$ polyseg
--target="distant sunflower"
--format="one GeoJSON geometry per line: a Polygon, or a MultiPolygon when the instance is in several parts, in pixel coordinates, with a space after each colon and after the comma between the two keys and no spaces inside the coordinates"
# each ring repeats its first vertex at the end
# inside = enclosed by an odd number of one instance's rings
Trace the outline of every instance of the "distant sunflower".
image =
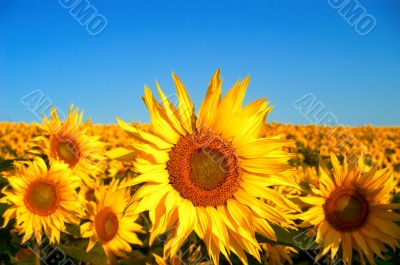
{"type": "Polygon", "coordinates": [[[79,217],[81,212],[78,198],[75,190],[79,184],[79,179],[72,175],[71,171],[66,164],[58,162],[53,163],[48,171],[44,161],[40,158],[36,158],[33,162],[15,162],[16,175],[7,178],[12,189],[6,189],[2,191],[6,196],[1,199],[0,202],[10,204],[9,208],[4,212],[3,216],[5,220],[3,226],[4,227],[9,223],[10,219],[16,219],[16,229],[20,234],[24,234],[22,241],[24,243],[33,236],[36,238],[37,242],[41,242],[42,232],[48,237],[51,243],[59,242],[60,238],[60,233],[66,230],[64,223],[79,223],[79,217]]]}
{"type": "MultiPolygon", "coordinates": [[[[203,255],[201,245],[195,244],[197,243],[193,243],[189,245],[188,245],[184,252],[183,251],[178,253],[178,255],[171,257],[171,258],[168,263],[164,264],[175,265],[193,264],[200,265],[213,265],[213,262],[203,255]]],[[[156,264],[159,259],[155,256],[156,260],[156,264]]]]}
{"type": "Polygon", "coordinates": [[[90,201],[95,201],[95,196],[94,194],[96,189],[101,186],[102,182],[103,181],[99,178],[94,181],[88,184],[82,183],[80,186],[78,194],[79,199],[83,205],[90,201]]]}
{"type": "Polygon", "coordinates": [[[278,245],[274,245],[267,243],[263,243],[262,242],[261,247],[263,249],[264,253],[263,257],[264,257],[266,264],[273,265],[293,264],[293,262],[291,256],[298,253],[294,248],[286,246],[278,245]]]}
{"type": "Polygon", "coordinates": [[[316,241],[322,245],[321,253],[318,258],[330,252],[332,261],[341,246],[343,259],[346,264],[352,264],[352,249],[358,252],[361,262],[365,265],[365,256],[371,264],[375,264],[374,255],[383,258],[382,253],[385,249],[385,244],[393,248],[399,248],[400,228],[395,222],[400,220],[400,215],[392,211],[400,206],[390,203],[391,195],[390,193],[395,186],[394,178],[387,169],[377,171],[375,167],[366,172],[362,164],[355,161],[349,162],[345,157],[343,166],[340,165],[336,156],[331,153],[331,159],[333,166],[332,176],[326,168],[320,168],[319,187],[312,187],[313,195],[301,199],[312,207],[300,215],[300,219],[304,220],[303,226],[313,225],[316,233],[316,241]]]}
{"type": "Polygon", "coordinates": [[[118,182],[114,180],[109,186],[102,185],[94,190],[94,196],[95,200],[89,200],[86,205],[86,215],[83,219],[90,220],[81,225],[82,238],[90,238],[87,250],[89,252],[98,241],[101,244],[109,259],[112,259],[113,255],[123,256],[125,252],[131,251],[130,243],[140,245],[143,243],[138,239],[136,233],[142,231],[142,227],[135,222],[138,216],[134,212],[134,207],[126,208],[130,199],[129,189],[119,189],[118,182]]]}
{"type": "Polygon", "coordinates": [[[146,85],[144,100],[151,115],[152,127],[146,131],[119,120],[120,126],[132,135],[136,141],[129,149],[118,148],[110,152],[108,156],[125,160],[134,160],[134,169],[139,175],[126,183],[128,185],[145,184],[137,190],[135,197],[138,202],[136,213],[148,210],[152,223],[150,245],[159,234],[169,231],[164,249],[165,257],[174,256],[193,230],[205,243],[210,257],[218,265],[220,252],[228,259],[231,252],[235,253],[243,263],[248,263],[244,250],[260,260],[260,247],[254,233],[258,233],[272,240],[276,240],[276,235],[270,224],[285,225],[291,222],[278,210],[264,202],[264,198],[279,205],[286,199],[269,187],[276,185],[293,185],[291,178],[283,175],[289,168],[287,161],[292,157],[281,149],[291,143],[278,137],[259,138],[267,115],[271,109],[265,99],[260,99],[242,107],[245,92],[249,82],[249,78],[237,82],[221,100],[222,83],[219,69],[212,78],[205,98],[196,118],[193,105],[180,79],[173,73],[173,77],[177,91],[178,106],[174,106],[157,84],[158,90],[162,103],[158,103],[146,85]]]}
{"type": "Polygon", "coordinates": [[[59,160],[69,165],[69,166],[85,183],[89,183],[93,180],[91,177],[97,174],[101,168],[101,162],[104,149],[104,144],[99,141],[99,136],[88,136],[87,131],[87,124],[82,124],[83,115],[82,111],[79,115],[78,109],[73,110],[72,105],[64,122],[61,121],[57,113],[56,108],[53,108],[51,112],[51,120],[44,116],[43,123],[40,128],[44,130],[46,136],[40,136],[36,138],[37,145],[48,157],[50,162],[59,160]]]}

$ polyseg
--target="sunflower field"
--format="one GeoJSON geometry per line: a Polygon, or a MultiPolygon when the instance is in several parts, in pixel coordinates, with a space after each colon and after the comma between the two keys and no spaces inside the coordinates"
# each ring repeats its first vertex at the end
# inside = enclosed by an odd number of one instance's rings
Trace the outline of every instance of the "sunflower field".
{"type": "Polygon", "coordinates": [[[73,105],[62,119],[55,107],[40,123],[0,123],[0,235],[0,264],[122,264],[379,264],[384,265],[399,264],[400,217],[399,211],[400,145],[400,127],[341,127],[288,125],[265,122],[272,108],[264,98],[242,106],[249,78],[237,82],[222,96],[221,72],[217,71],[212,77],[200,107],[196,110],[181,80],[173,73],[178,103],[173,105],[156,83],[157,96],[146,85],[143,100],[150,114],[151,123],[143,124],[117,119],[118,125],[95,125],[73,105]]]}

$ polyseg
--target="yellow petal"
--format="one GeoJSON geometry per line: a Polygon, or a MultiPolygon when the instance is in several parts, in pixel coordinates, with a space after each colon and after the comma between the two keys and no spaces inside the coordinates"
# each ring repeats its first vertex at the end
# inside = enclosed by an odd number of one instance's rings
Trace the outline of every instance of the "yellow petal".
{"type": "Polygon", "coordinates": [[[196,126],[198,130],[202,131],[202,130],[207,128],[211,128],[214,123],[215,113],[221,99],[222,87],[222,81],[220,77],[220,68],[214,74],[211,80],[204,99],[200,107],[198,117],[196,122],[196,126]]]}
{"type": "Polygon", "coordinates": [[[194,112],[194,107],[181,80],[173,73],[172,75],[178,96],[179,103],[178,104],[178,112],[181,118],[181,122],[183,126],[186,130],[189,133],[193,132],[194,120],[195,119],[194,112]]]}

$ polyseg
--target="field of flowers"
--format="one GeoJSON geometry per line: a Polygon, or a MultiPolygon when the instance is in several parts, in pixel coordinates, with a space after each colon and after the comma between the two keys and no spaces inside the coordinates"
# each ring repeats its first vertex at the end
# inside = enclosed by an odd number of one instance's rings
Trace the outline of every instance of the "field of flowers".
{"type": "Polygon", "coordinates": [[[65,120],[61,120],[54,109],[40,124],[0,123],[0,210],[1,220],[0,264],[276,264],[398,264],[400,231],[398,210],[400,166],[400,128],[366,126],[357,128],[270,124],[264,124],[270,108],[260,100],[241,108],[242,96],[247,85],[247,79],[234,86],[227,96],[213,104],[214,92],[218,97],[219,78],[216,74],[211,82],[209,90],[197,116],[193,112],[193,107],[179,79],[174,76],[180,105],[175,107],[167,101],[161,90],[160,95],[163,105],[156,102],[150,90],[146,89],[144,100],[151,114],[152,124],[137,124],[118,120],[119,125],[98,125],[84,119],[78,109],[71,108],[65,120]]]}

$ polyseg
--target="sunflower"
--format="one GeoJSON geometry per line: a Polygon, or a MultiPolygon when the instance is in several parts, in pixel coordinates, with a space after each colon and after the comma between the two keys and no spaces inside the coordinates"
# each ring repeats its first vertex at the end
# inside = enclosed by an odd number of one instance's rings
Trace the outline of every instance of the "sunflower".
{"type": "Polygon", "coordinates": [[[219,69],[211,80],[205,99],[201,105],[198,116],[194,112],[194,107],[180,79],[174,74],[172,75],[177,91],[178,106],[170,101],[156,83],[162,103],[157,102],[149,88],[145,86],[144,101],[151,115],[152,127],[146,130],[128,124],[118,119],[120,126],[137,140],[128,148],[115,149],[107,153],[110,157],[134,161],[134,169],[139,175],[125,184],[130,185],[143,184],[135,194],[134,200],[138,201],[136,212],[148,211],[152,223],[150,245],[158,235],[168,231],[164,252],[165,257],[174,256],[192,231],[204,241],[210,258],[218,265],[220,252],[229,260],[231,252],[235,253],[243,263],[247,263],[245,251],[261,261],[260,248],[255,233],[276,241],[276,235],[270,224],[285,225],[293,222],[275,208],[267,204],[265,199],[280,205],[286,199],[269,187],[277,185],[294,185],[294,181],[286,175],[290,168],[286,162],[292,157],[282,150],[283,146],[291,145],[290,141],[283,140],[279,137],[259,138],[267,115],[271,109],[265,99],[260,99],[241,107],[249,81],[248,77],[236,83],[221,100],[222,82],[219,69]]]}
{"type": "Polygon", "coordinates": [[[98,140],[100,137],[87,135],[88,124],[82,124],[83,112],[79,113],[78,109],[73,110],[72,105],[64,122],[61,121],[57,113],[56,108],[53,108],[51,112],[51,120],[44,116],[43,124],[38,126],[44,131],[45,136],[36,137],[34,147],[39,147],[39,152],[44,152],[48,157],[51,163],[58,160],[65,163],[86,183],[90,183],[93,177],[101,170],[104,148],[104,144],[98,140]]]}
{"type": "Polygon", "coordinates": [[[103,181],[99,178],[96,179],[96,180],[88,184],[82,182],[79,188],[78,197],[82,204],[83,205],[90,201],[95,201],[95,196],[94,194],[96,189],[101,186],[102,182],[103,181]]]}
{"type": "MultiPolygon", "coordinates": [[[[214,262],[210,261],[208,257],[204,256],[202,250],[202,246],[195,243],[193,243],[189,245],[188,244],[187,251],[178,253],[178,255],[174,256],[169,259],[163,258],[154,253],[152,255],[152,259],[155,261],[149,264],[166,265],[183,265],[187,264],[206,265],[212,265],[213,263],[214,262]]],[[[150,263],[145,263],[148,264],[150,263]]]]}
{"type": "Polygon", "coordinates": [[[12,189],[2,190],[5,195],[0,202],[11,204],[3,215],[4,221],[3,228],[7,225],[11,219],[16,219],[16,229],[20,234],[24,234],[22,244],[34,236],[37,242],[41,242],[42,232],[48,237],[51,243],[59,242],[60,238],[60,232],[64,232],[66,228],[64,223],[71,223],[75,224],[79,223],[79,217],[81,212],[79,202],[75,191],[79,184],[79,179],[73,175],[71,171],[66,164],[58,162],[54,162],[49,169],[41,158],[35,158],[33,162],[15,162],[16,175],[7,178],[12,189]]]}
{"type": "Polygon", "coordinates": [[[134,212],[134,207],[126,208],[130,199],[130,193],[128,188],[120,189],[117,181],[112,181],[108,186],[104,185],[98,186],[94,191],[94,201],[88,200],[86,206],[86,214],[84,219],[89,220],[81,225],[81,233],[83,238],[90,238],[87,250],[89,252],[98,241],[101,244],[110,261],[114,255],[120,256],[124,256],[124,251],[129,252],[131,248],[130,244],[134,244],[141,245],[142,243],[137,237],[136,232],[142,232],[142,227],[135,222],[138,216],[134,212]]]}
{"type": "Polygon", "coordinates": [[[317,259],[331,251],[331,259],[333,260],[341,246],[342,256],[345,264],[352,264],[352,248],[357,252],[362,263],[365,264],[365,256],[371,264],[375,264],[374,260],[375,256],[383,258],[382,252],[386,250],[385,245],[395,248],[399,247],[400,227],[394,223],[400,220],[400,215],[392,211],[400,206],[389,202],[392,196],[390,193],[395,186],[395,181],[389,169],[378,170],[373,168],[367,172],[360,162],[344,158],[343,167],[339,163],[337,157],[331,152],[331,160],[333,167],[333,175],[325,168],[320,166],[319,187],[312,187],[312,195],[301,199],[312,206],[306,211],[298,216],[304,221],[303,226],[313,226],[313,230],[316,234],[316,240],[321,246],[321,251],[317,259]]]}
{"type": "MultiPolygon", "coordinates": [[[[168,263],[164,264],[175,265],[195,264],[198,265],[213,265],[213,261],[212,263],[206,256],[205,257],[202,250],[202,246],[197,244],[198,243],[191,243],[191,244],[187,246],[187,251],[178,253],[178,255],[171,257],[171,258],[168,263]]],[[[155,256],[156,260],[156,264],[159,259],[155,256]]]]}
{"type": "Polygon", "coordinates": [[[287,246],[278,245],[274,245],[267,243],[262,243],[261,246],[264,252],[264,257],[266,264],[274,265],[293,264],[293,262],[291,256],[298,253],[294,248],[287,246]]]}

